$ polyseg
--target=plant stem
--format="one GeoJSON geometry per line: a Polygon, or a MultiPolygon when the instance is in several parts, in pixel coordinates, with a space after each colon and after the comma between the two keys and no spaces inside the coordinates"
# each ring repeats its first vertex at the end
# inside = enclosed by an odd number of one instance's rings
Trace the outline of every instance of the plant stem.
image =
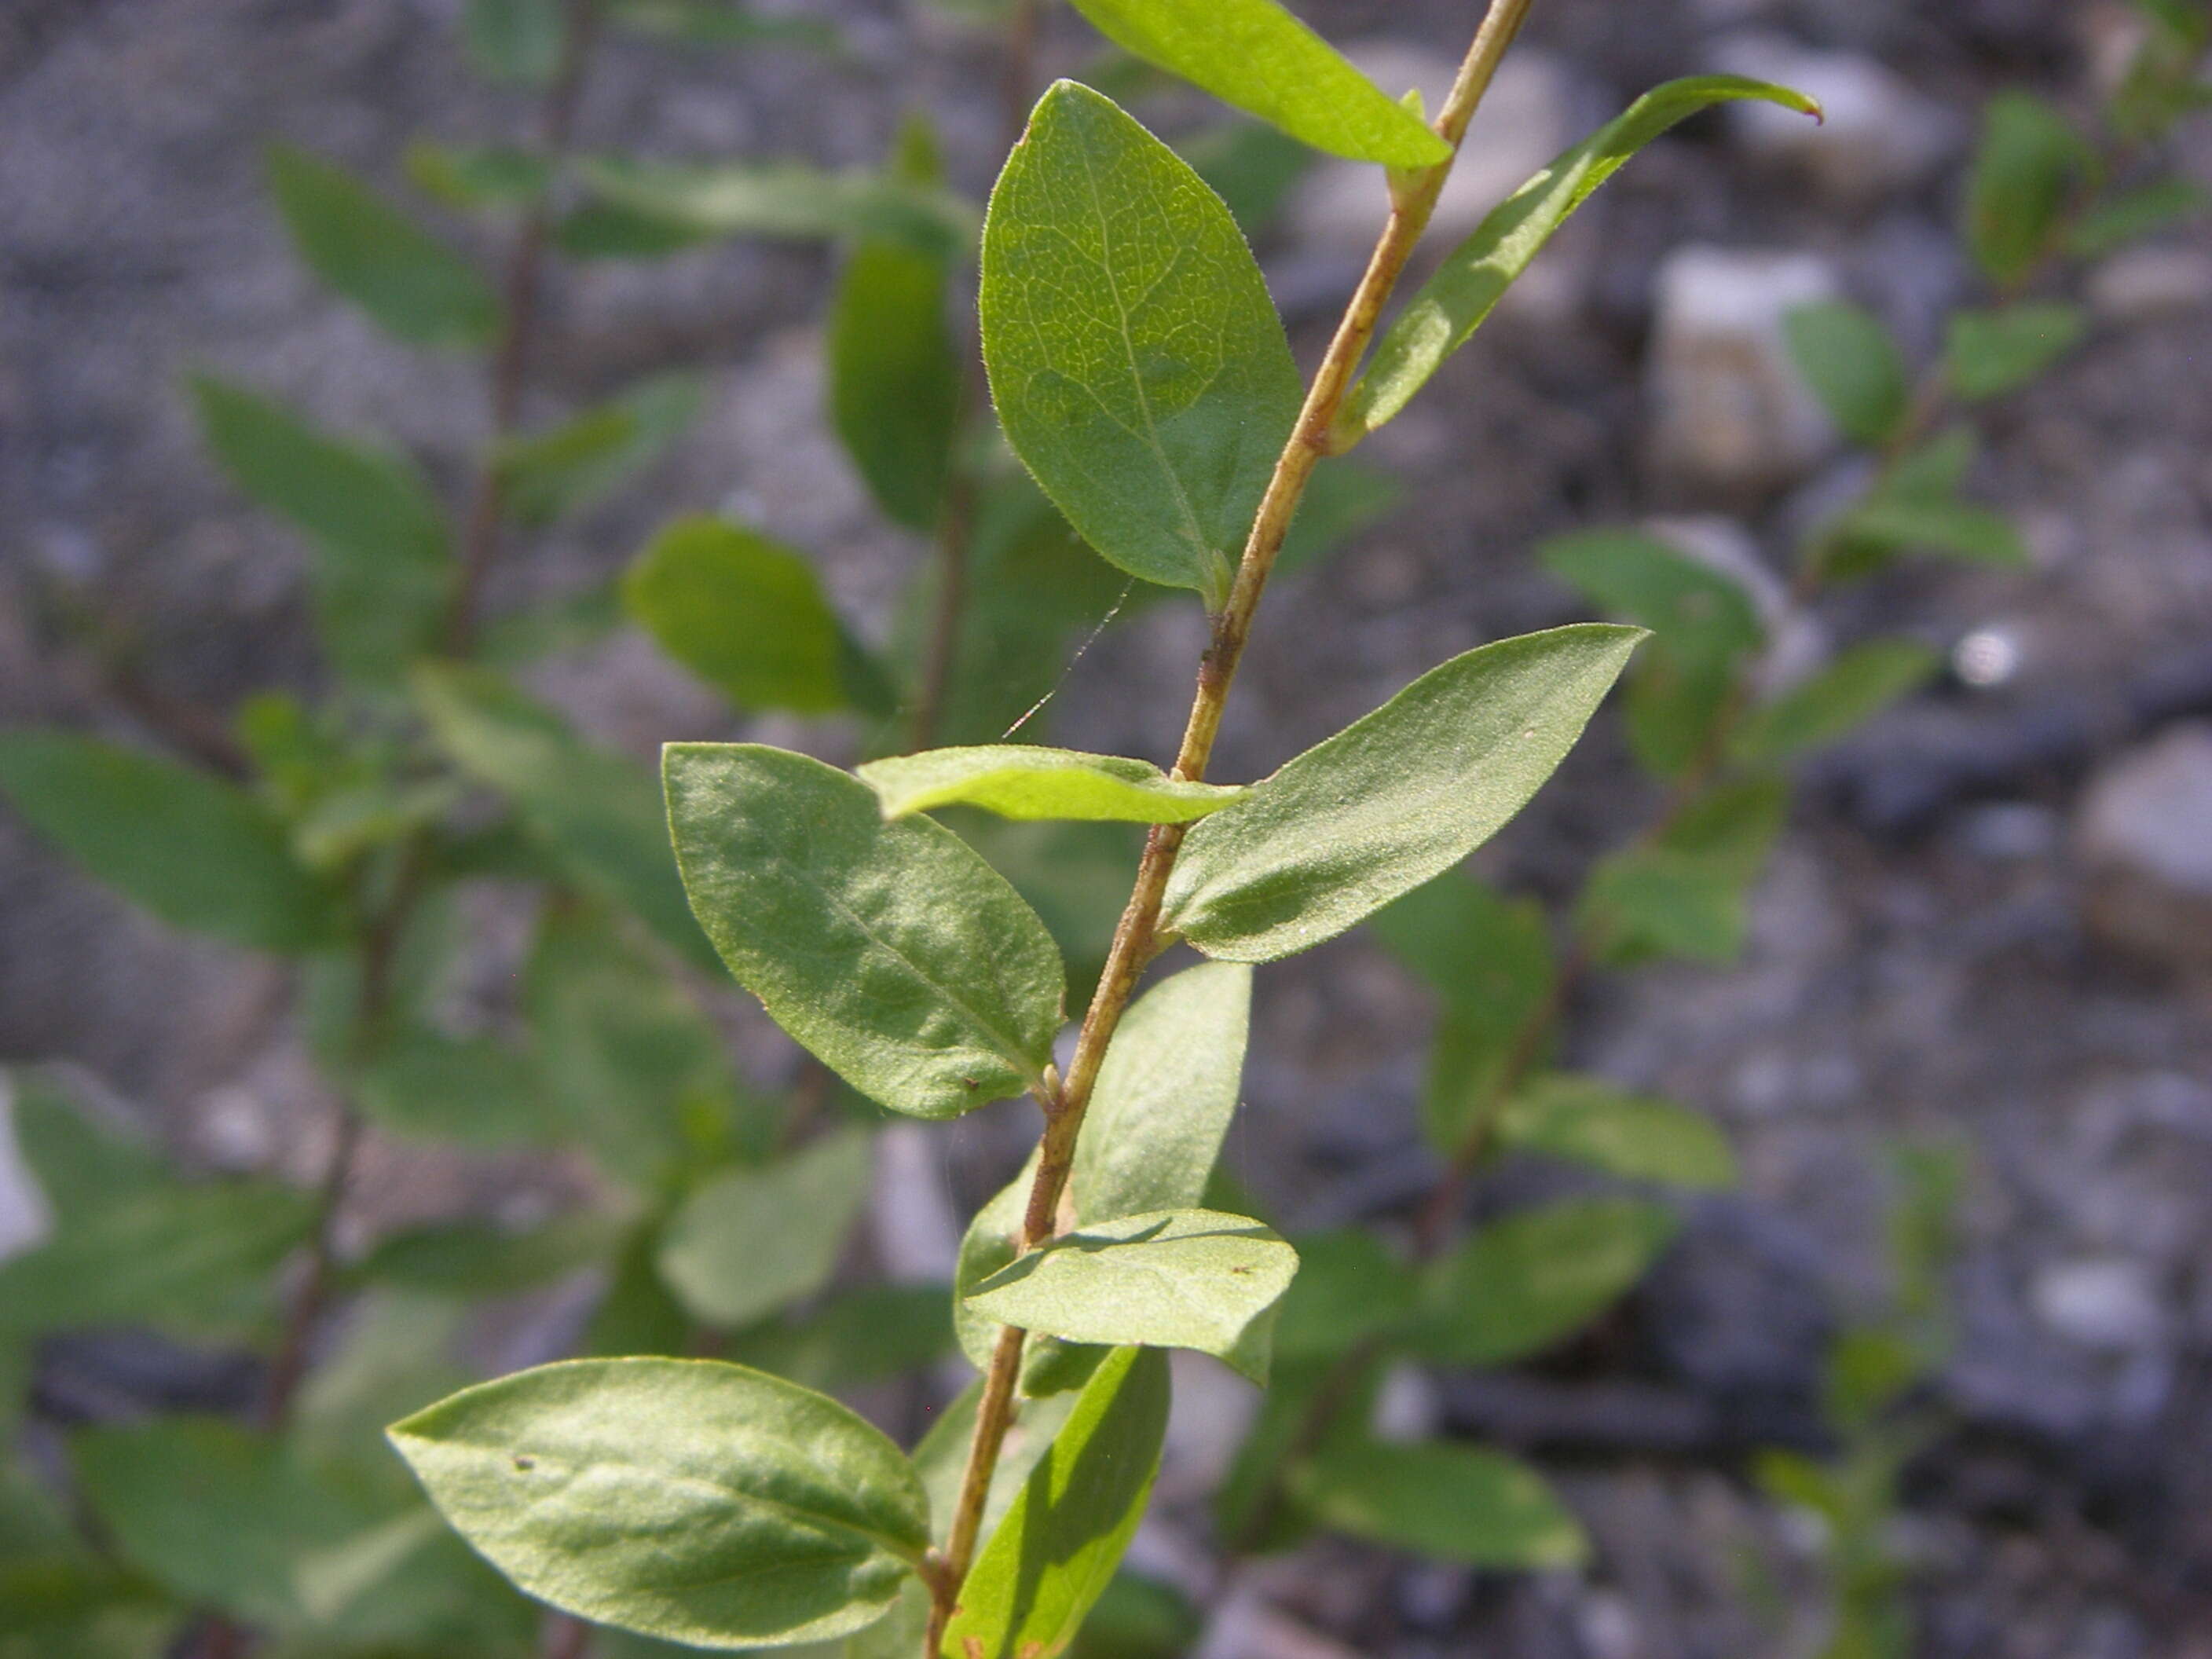
{"type": "MultiPolygon", "coordinates": [[[[490,441],[470,499],[462,537],[460,568],[445,631],[445,647],[454,655],[465,654],[474,639],[483,585],[499,553],[507,489],[503,445],[520,426],[521,403],[543,286],[544,267],[552,226],[552,184],[525,212],[508,249],[503,275],[501,324],[490,361],[490,441]]],[[[541,106],[539,152],[556,177],[568,152],[588,60],[599,31],[601,0],[569,0],[558,67],[541,106]]]]}
{"type": "MultiPolygon", "coordinates": [[[[1394,180],[1389,217],[1316,373],[1255,514],[1228,600],[1214,623],[1173,774],[1181,780],[1202,781],[1252,620],[1307,480],[1329,447],[1330,430],[1385,306],[1431,213],[1473,113],[1528,10],[1531,0],[1492,0],[1434,126],[1455,153],[1434,167],[1394,180]]],[[[1130,899],[1121,916],[1064,1081],[1045,1105],[1046,1124],[1018,1246],[1025,1251],[1052,1237],[1084,1115],[1104,1054],[1140,975],[1158,950],[1158,924],[1166,884],[1185,832],[1183,825],[1155,825],[1148,836],[1130,899]]],[[[1011,1418],[1026,1333],[1004,1326],[994,1346],[952,1527],[931,1583],[933,1606],[925,1659],[937,1655],[970,1563],[990,1481],[1011,1418]]]]}

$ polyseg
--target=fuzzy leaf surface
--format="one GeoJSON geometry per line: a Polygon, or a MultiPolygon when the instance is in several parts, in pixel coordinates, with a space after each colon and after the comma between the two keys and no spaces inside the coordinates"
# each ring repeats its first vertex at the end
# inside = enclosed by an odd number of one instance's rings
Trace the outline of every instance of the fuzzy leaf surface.
{"type": "Polygon", "coordinates": [[[498,324],[499,304],[480,272],[347,171],[303,150],[281,143],[269,148],[268,166],[272,192],[298,252],[318,278],[399,338],[428,346],[477,347],[488,343],[498,324]]]}
{"type": "Polygon", "coordinates": [[[1297,1255],[1272,1230],[1247,1218],[1203,1210],[1175,1210],[1090,1224],[1060,1237],[984,1280],[966,1299],[974,1310],[998,1322],[1082,1343],[1190,1348],[1220,1358],[1255,1381],[1265,1383],[1273,1311],[1297,1271],[1297,1255]]]}
{"type": "Polygon", "coordinates": [[[896,819],[956,804],[981,807],[1012,820],[1066,819],[1163,823],[1189,822],[1242,799],[1246,788],[1176,781],[1147,761],[1030,745],[996,744],[934,750],[863,763],[856,773],[879,796],[884,817],[896,819]]]}
{"type": "Polygon", "coordinates": [[[1064,976],[1057,950],[1041,920],[996,872],[951,833],[926,818],[885,823],[874,793],[854,778],[805,757],[755,744],[669,744],[663,772],[679,864],[696,911],[732,972],[787,1032],[863,1093],[897,1112],[945,1118],[1040,1085],[1060,1019],[1064,976]]]}
{"type": "Polygon", "coordinates": [[[815,1292],[827,1284],[848,1233],[867,1195],[872,1165],[870,1137],[858,1130],[833,1134],[775,1164],[730,1170],[694,1191],[671,1218],[658,1257],[662,1275],[694,1316],[723,1328],[746,1325],[815,1292]]]}
{"type": "Polygon", "coordinates": [[[20,731],[0,735],[0,790],[23,820],[88,872],[173,926],[263,951],[296,951],[329,942],[335,935],[338,912],[331,892],[292,855],[282,825],[255,798],[219,777],[157,756],[62,731],[20,731]]]}
{"type": "Polygon", "coordinates": [[[984,230],[980,305],[984,356],[1007,441],[1075,529],[1109,563],[1150,581],[1198,590],[1213,605],[1225,597],[1231,570],[1303,398],[1300,377],[1258,267],[1229,211],[1182,159],[1099,93],[1063,80],[1042,99],[994,190],[984,230]]]}
{"type": "Polygon", "coordinates": [[[392,1426],[390,1438],[454,1528],[526,1592],[578,1616],[659,1638],[725,1650],[847,1635],[883,1616],[928,1543],[927,1502],[908,1460],[879,1431],[834,1401],[763,1374],[719,1362],[650,1359],[575,1360],[540,1367],[463,1391],[392,1426]]]}
{"type": "Polygon", "coordinates": [[[1468,652],[1418,679],[1382,708],[1286,764],[1236,805],[1203,820],[1188,834],[1167,887],[1162,924],[1212,957],[1256,963],[1293,954],[1331,939],[1464,858],[1516,813],[1556,768],[1617,678],[1644,630],[1602,624],[1580,624],[1509,640],[1468,652]]]}
{"type": "Polygon", "coordinates": [[[1765,82],[1733,76],[1710,76],[1672,81],[1644,94],[1613,121],[1561,155],[1491,213],[1404,307],[1379,342],[1336,423],[1338,447],[1346,447],[1395,416],[1453,352],[1470,337],[1558,228],[1634,153],[1691,114],[1718,102],[1756,98],[1814,114],[1818,106],[1801,94],[1765,82]]]}
{"type": "Polygon", "coordinates": [[[1109,1583],[1143,1514],[1159,1463],[1169,1412],[1170,1382],[1165,1355],[1155,1350],[1125,1346],[1109,1355],[1085,1387],[1072,1413],[973,1565],[940,1652],[949,1659],[1012,1659],[1063,1652],[1109,1583]]]}
{"type": "Polygon", "coordinates": [[[1449,158],[1449,146],[1417,115],[1364,75],[1304,22],[1274,0],[1212,0],[1197,6],[1182,0],[1074,0],[1075,7],[1115,44],[1324,152],[1401,168],[1430,167],[1449,158]]]}

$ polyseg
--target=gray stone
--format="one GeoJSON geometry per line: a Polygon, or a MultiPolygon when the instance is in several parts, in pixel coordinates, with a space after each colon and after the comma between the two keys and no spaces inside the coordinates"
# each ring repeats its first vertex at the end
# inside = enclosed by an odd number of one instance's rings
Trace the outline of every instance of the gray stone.
{"type": "Polygon", "coordinates": [[[2195,247],[2151,246],[2124,250],[2101,262],[2088,276],[2087,292],[2091,307],[2100,319],[2114,324],[2130,325],[2201,308],[2212,302],[2212,255],[2195,247]]]}
{"type": "Polygon", "coordinates": [[[1739,34],[1721,42],[1715,51],[1719,68],[1796,88],[1817,100],[1825,117],[1820,124],[1778,105],[1747,100],[1729,106],[1728,118],[1735,139],[1756,159],[1804,174],[1826,196],[1838,202],[1863,203],[1883,199],[1922,180],[1954,148],[1960,126],[1950,112],[1922,97],[1898,75],[1871,57],[1852,52],[1812,50],[1779,33],[1763,31],[1739,34]]]}
{"type": "Polygon", "coordinates": [[[2077,812],[2076,848],[2087,877],[2087,921],[2094,930],[2117,947],[2168,966],[2186,969],[2212,969],[2212,723],[2185,723],[2109,762],[2093,776],[2077,812]]]}
{"type": "Polygon", "coordinates": [[[2057,1263],[2042,1270],[2034,1279],[2030,1296],[2038,1318],[2053,1333],[2078,1346],[2101,1352],[2124,1352],[2155,1346],[2164,1336],[2167,1323],[2165,1311],[2143,1267],[2125,1257],[2096,1257],[2057,1263]]]}
{"type": "Polygon", "coordinates": [[[1653,420],[1650,459],[1662,482],[1680,489],[1729,493],[1761,490],[1791,483],[1817,463],[1834,444],[1834,429],[1790,360],[1783,337],[1783,319],[1792,309],[1833,297],[1837,288],[1830,265],[1817,256],[1795,252],[1747,252],[1694,244],[1674,252],[1661,266],[1656,283],[1656,319],[1645,383],[1653,420]]]}

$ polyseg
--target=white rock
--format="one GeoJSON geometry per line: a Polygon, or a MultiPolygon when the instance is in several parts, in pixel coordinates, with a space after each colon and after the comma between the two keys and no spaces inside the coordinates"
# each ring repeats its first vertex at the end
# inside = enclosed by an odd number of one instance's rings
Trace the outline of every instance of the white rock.
{"type": "Polygon", "coordinates": [[[1693,244],[1669,255],[1656,278],[1654,343],[1645,374],[1654,419],[1651,461],[1662,477],[1678,484],[1735,491],[1784,484],[1807,471],[1833,445],[1834,429],[1790,362],[1781,334],[1784,317],[1799,307],[1834,297],[1837,286],[1830,265],[1814,255],[1739,251],[1693,244]]]}
{"type": "Polygon", "coordinates": [[[2091,274],[2087,289],[2092,309],[2100,318],[2118,324],[2131,324],[2203,307],[2212,301],[2212,256],[2197,248],[2150,246],[2126,250],[2103,260],[2091,274]]]}
{"type": "Polygon", "coordinates": [[[1955,146],[1960,128],[1950,112],[1918,94],[1906,82],[1879,61],[1859,53],[1811,50],[1781,34],[1762,32],[1738,34],[1719,43],[1715,54],[1719,68],[1798,88],[1820,103],[1825,118],[1819,124],[1795,111],[1757,100],[1729,104],[1726,118],[1737,142],[1753,155],[1777,165],[1802,170],[1826,195],[1843,202],[1864,202],[1906,188],[1928,175],[1955,146]]]}
{"type": "Polygon", "coordinates": [[[2212,968],[2212,722],[2185,723],[2107,763],[2094,775],[2077,813],[2076,849],[2088,876],[2088,921],[2100,933],[2117,945],[2179,969],[2212,968]]]}
{"type": "Polygon", "coordinates": [[[2156,1346],[2166,1330],[2166,1314],[2142,1266],[2124,1257],[2087,1258],[2053,1265],[2037,1274],[2031,1297],[2037,1315],[2052,1332],[2080,1346],[2102,1352],[2130,1352],[2156,1346]]]}
{"type": "MultiPolygon", "coordinates": [[[[1540,51],[1521,48],[1504,60],[1478,112],[1437,203],[1429,234],[1434,243],[1448,246],[1468,234],[1492,209],[1570,143],[1565,74],[1559,61],[1540,51]]],[[[1293,235],[1304,247],[1364,256],[1372,246],[1389,206],[1383,172],[1373,165],[1333,159],[1312,169],[1294,196],[1288,217],[1293,235]]],[[[1418,87],[1431,114],[1440,106],[1457,70],[1455,59],[1395,40],[1372,40],[1346,47],[1346,56],[1392,96],[1418,87]]]]}

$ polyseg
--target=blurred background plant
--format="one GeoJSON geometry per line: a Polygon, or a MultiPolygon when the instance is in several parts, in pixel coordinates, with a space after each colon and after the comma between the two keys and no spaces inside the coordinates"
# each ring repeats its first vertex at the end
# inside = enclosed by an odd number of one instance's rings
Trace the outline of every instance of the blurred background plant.
{"type": "MultiPolygon", "coordinates": [[[[471,450],[446,421],[418,459],[332,434],[217,368],[190,382],[207,449],[306,549],[318,665],[265,641],[248,654],[289,689],[251,694],[219,675],[204,695],[161,606],[76,560],[27,560],[9,580],[77,706],[127,743],[54,729],[0,738],[0,781],[23,823],[167,924],[297,963],[296,993],[268,992],[322,1079],[283,1141],[201,1131],[187,1174],[146,1134],[144,1115],[74,1067],[10,1075],[15,1135],[44,1237],[0,1267],[0,1357],[19,1420],[0,1525],[0,1653],[580,1653],[437,1526],[377,1437],[381,1425],[471,1376],[565,1352],[720,1352],[860,1398],[910,1440],[949,1382],[947,1180],[905,1130],[863,1108],[717,993],[718,970],[673,879],[657,788],[582,705],[660,669],[577,669],[624,659],[626,623],[682,665],[647,692],[644,738],[763,729],[849,760],[933,743],[1038,738],[1066,708],[1088,747],[1143,726],[1188,605],[1104,567],[1004,453],[970,368],[975,183],[988,179],[1049,64],[1160,110],[1265,249],[1293,318],[1328,309],[1347,281],[1330,215],[1346,194],[1294,144],[1240,120],[1030,4],[822,16],[744,14],[708,0],[476,0],[453,20],[470,64],[520,110],[526,143],[415,139],[404,155],[413,204],[325,158],[319,146],[271,145],[266,176],[298,258],[331,293],[417,349],[392,395],[488,417],[471,450]],[[704,52],[872,114],[877,155],[844,167],[759,146],[740,161],[599,148],[592,78],[611,56],[632,87],[660,84],[636,54],[704,52]],[[718,313],[720,267],[686,264],[732,240],[820,249],[792,255],[796,316],[819,310],[819,368],[767,363],[706,446],[738,443],[756,459],[744,489],[671,487],[710,393],[696,339],[657,340],[650,319],[718,313]],[[886,532],[758,500],[811,422],[836,434],[886,532]],[[564,284],[621,294],[625,337],[596,349],[563,313],[564,284]],[[949,83],[907,87],[908,33],[957,65],[949,83]],[[425,227],[419,207],[458,220],[480,264],[425,227]],[[616,572],[565,549],[639,540],[616,572]]],[[[1626,750],[1650,786],[1566,780],[1566,819],[1523,833],[1550,850],[1453,875],[1378,920],[1374,936],[1437,1009],[1425,1080],[1357,1158],[1232,1141],[1228,1208],[1279,1217],[1305,1260],[1259,1407],[1200,1382],[1180,1506],[1103,1606],[1083,1651],[1277,1651],[1336,1627],[1364,1651],[1493,1617],[1462,1569],[1577,1570],[1573,1651],[1686,1651],[1664,1645],[1669,1614],[1647,1609],[1648,1649],[1606,1646],[1636,1556],[1571,1463],[1555,1494],[1531,1465],[1473,1442],[1633,1462],[1686,1449],[1649,1414],[1607,1428],[1589,1382],[1696,1342],[1698,1291],[1623,1307],[1686,1227],[1694,1261],[1738,1164],[1711,1100],[1619,1082],[1578,1022],[1617,1023],[1616,976],[1719,970],[1741,954],[1793,795],[1808,776],[1814,806],[1878,833],[2045,771],[2211,698],[2189,665],[2127,691],[2086,737],[2049,716],[1996,742],[1852,733],[1948,672],[1951,685],[2008,683],[2018,632],[1943,622],[1918,555],[2033,578],[2029,528],[1998,509],[2021,491],[2010,411],[2069,354],[2174,306],[2202,154],[2173,129],[2203,101],[2207,17],[2171,0],[2102,14],[2063,99],[2005,85],[1981,101],[1958,202],[1979,292],[1954,283],[1906,329],[1837,295],[1832,276],[1796,257],[1687,250],[1652,276],[1658,297],[1641,475],[1594,458],[1630,445],[1564,431],[1540,511],[1510,491],[1484,544],[1656,633],[1621,702],[1626,750]],[[1647,506],[1725,504],[1756,524],[1591,527],[1647,506]],[[1301,1544],[1337,1589],[1299,1587],[1248,1558],[1301,1544]],[[1383,1547],[1351,1567],[1314,1528],[1383,1547]],[[1179,1548],[1211,1497],[1213,1548],[1179,1548]]],[[[1930,1412],[1954,1339],[1927,1234],[1895,1255],[1899,1310],[1827,1343],[1820,1427],[1688,1436],[1688,1452],[1820,1517],[1837,1654],[1911,1651],[1900,1472],[1948,1435],[1970,1449],[1914,1498],[1972,1514],[1972,1411],[1930,1412]]],[[[1287,552],[1292,639],[1423,599],[1399,549],[1408,536],[1464,548],[1434,424],[1324,465],[1287,552]],[[1381,527],[1364,575],[1322,571],[1334,547],[1381,527]]],[[[1947,152],[1936,109],[1869,58],[1729,37],[1741,66],[1826,95],[1869,196],[1937,170],[1905,151],[1947,152]]],[[[1094,974],[1134,854],[1120,827],[961,823],[1094,974]]],[[[1571,14],[1496,130],[1490,200],[1569,137],[1558,64],[1591,46],[1571,14]]],[[[1343,1070],[1298,1038],[1296,1015],[1262,1018],[1247,1097],[1328,1100],[1343,1070]]],[[[2138,1292],[2084,1263],[2036,1279],[2038,1305],[2097,1340],[2138,1292]]],[[[1269,723],[1231,740],[1255,757],[1326,716],[1303,709],[1299,650],[1261,665],[1269,723]]],[[[1755,167],[1844,165],[1752,114],[1723,131],[1755,167]]],[[[1534,374],[1516,419],[1624,374],[1601,352],[1534,374]]],[[[1576,313],[1532,277],[1492,377],[1576,313]]],[[[1005,1138],[970,1133],[949,1183],[972,1200],[1009,1174],[1005,1138]]],[[[2186,1567],[2150,1589],[2117,1568],[2136,1629],[2193,1605],[2186,1567]]],[[[1597,288],[1639,210],[1561,260],[1597,288]]],[[[1948,1203],[1929,1165],[1906,1182],[1905,1233],[1948,1203]]],[[[2124,939],[2144,931],[2121,871],[2099,899],[2124,939]]],[[[170,973],[233,972],[229,956],[171,959],[170,973]]],[[[1423,1005],[1389,981],[1407,1037],[1423,1005]]],[[[2192,541],[2167,556],[2205,557],[2201,501],[2192,541]]]]}

